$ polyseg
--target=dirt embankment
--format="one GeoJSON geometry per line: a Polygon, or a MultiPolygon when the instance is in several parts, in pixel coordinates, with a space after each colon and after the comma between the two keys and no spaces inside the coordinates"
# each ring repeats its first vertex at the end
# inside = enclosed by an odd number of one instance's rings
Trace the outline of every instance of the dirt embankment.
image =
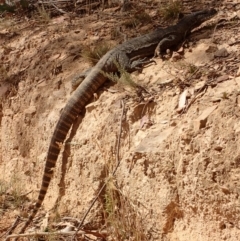
{"type": "MultiPolygon", "coordinates": [[[[85,221],[89,229],[107,230],[109,241],[122,237],[120,224],[124,223],[125,233],[136,238],[137,233],[141,234],[138,240],[205,240],[214,241],[225,240],[238,241],[240,236],[240,201],[239,197],[240,165],[240,117],[239,24],[240,11],[228,11],[221,7],[217,16],[205,25],[210,27],[193,34],[188,44],[184,44],[170,59],[156,59],[156,63],[146,68],[140,73],[131,74],[134,81],[144,87],[147,92],[125,85],[108,83],[98,91],[91,102],[86,107],[86,112],[80,115],[74,126],[75,133],[66,143],[62,150],[42,211],[38,214],[42,220],[43,215],[50,213],[50,222],[45,215],[44,222],[59,223],[60,217],[74,217],[81,219],[103,184],[107,182],[107,186],[85,221]],[[120,123],[122,123],[119,154],[121,161],[115,176],[110,175],[116,164],[120,123]],[[124,101],[124,115],[121,121],[123,106],[124,101]]],[[[51,136],[60,113],[71,93],[71,79],[78,73],[89,67],[85,59],[80,56],[85,44],[96,45],[101,39],[117,43],[111,33],[118,19],[108,17],[100,19],[94,14],[83,18],[70,18],[64,15],[53,19],[46,25],[38,24],[32,20],[19,22],[13,19],[6,19],[0,30],[1,37],[0,58],[2,63],[1,74],[7,81],[1,82],[1,108],[0,205],[0,229],[3,234],[10,227],[18,213],[27,215],[31,207],[30,203],[22,200],[22,196],[35,201],[40,187],[44,163],[51,136]],[[15,197],[13,204],[11,197],[15,197]]],[[[39,228],[41,222],[36,219],[35,226],[39,228]]],[[[156,16],[153,10],[149,16],[156,16]]],[[[144,30],[143,25],[136,30],[144,30]]],[[[128,235],[124,240],[131,240],[128,235]]]]}

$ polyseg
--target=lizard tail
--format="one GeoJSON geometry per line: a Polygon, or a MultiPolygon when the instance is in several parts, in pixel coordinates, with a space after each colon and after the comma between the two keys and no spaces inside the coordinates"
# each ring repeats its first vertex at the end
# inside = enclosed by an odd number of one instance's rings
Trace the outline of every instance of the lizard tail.
{"type": "Polygon", "coordinates": [[[43,173],[42,183],[38,196],[37,203],[36,201],[35,206],[31,214],[26,222],[22,228],[21,227],[20,234],[21,232],[22,234],[32,221],[42,204],[45,197],[51,180],[53,176],[54,169],[56,165],[57,159],[61,149],[61,143],[63,143],[70,128],[74,120],[78,114],[80,112],[76,113],[72,113],[74,112],[74,108],[70,108],[69,106],[66,106],[62,113],[51,140],[50,145],[48,150],[47,159],[45,164],[44,175],[43,173]]]}
{"type": "Polygon", "coordinates": [[[62,111],[60,117],[53,134],[48,151],[45,166],[42,182],[37,201],[31,214],[19,233],[23,233],[32,221],[42,204],[46,195],[50,182],[53,176],[54,169],[61,149],[61,146],[65,139],[75,119],[79,114],[81,110],[85,107],[86,103],[90,100],[92,96],[99,87],[105,81],[106,77],[103,77],[98,71],[94,70],[92,74],[86,78],[85,82],[81,84],[70,98],[67,104],[62,111]],[[91,80],[94,79],[94,82],[91,80]]]}

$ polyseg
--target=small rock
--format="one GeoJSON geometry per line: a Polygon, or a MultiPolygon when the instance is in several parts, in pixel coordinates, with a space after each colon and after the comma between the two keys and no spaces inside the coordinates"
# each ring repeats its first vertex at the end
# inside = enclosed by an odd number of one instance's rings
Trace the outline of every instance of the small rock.
{"type": "Polygon", "coordinates": [[[215,150],[220,152],[223,148],[222,146],[215,146],[214,149],[215,150]]]}
{"type": "Polygon", "coordinates": [[[231,193],[229,189],[227,187],[221,186],[220,187],[224,194],[230,194],[231,193]]]}
{"type": "Polygon", "coordinates": [[[184,53],[184,48],[182,46],[177,52],[177,53],[182,54],[184,53]]]}
{"type": "Polygon", "coordinates": [[[205,79],[204,81],[201,81],[196,84],[194,88],[195,91],[199,91],[198,90],[203,88],[206,83],[205,79]]]}
{"type": "MultiPolygon", "coordinates": [[[[13,212],[16,216],[19,215],[20,215],[20,211],[18,210],[14,210],[13,212]]],[[[24,217],[24,216],[23,215],[23,217],[24,217]]]]}
{"type": "Polygon", "coordinates": [[[30,106],[29,108],[24,110],[25,116],[30,115],[32,116],[33,115],[36,113],[36,107],[34,106],[30,106]]]}
{"type": "Polygon", "coordinates": [[[10,109],[6,109],[3,114],[5,116],[13,116],[14,112],[10,109]]]}
{"type": "Polygon", "coordinates": [[[240,122],[238,122],[234,124],[234,129],[235,133],[239,133],[240,131],[240,122]]]}
{"type": "Polygon", "coordinates": [[[171,60],[175,62],[176,61],[182,58],[182,55],[177,52],[173,52],[171,59],[171,60]]]}
{"type": "Polygon", "coordinates": [[[231,37],[228,41],[228,45],[233,45],[236,41],[237,40],[233,37],[231,37]]]}
{"type": "Polygon", "coordinates": [[[215,45],[211,45],[204,51],[207,53],[213,53],[217,51],[218,51],[218,49],[215,45]]]}
{"type": "Polygon", "coordinates": [[[171,121],[170,124],[170,126],[177,126],[177,122],[175,121],[171,121]]]}
{"type": "Polygon", "coordinates": [[[168,122],[168,120],[164,120],[160,121],[160,124],[167,124],[168,122]]]}
{"type": "Polygon", "coordinates": [[[26,122],[24,123],[30,123],[33,116],[36,112],[36,107],[34,106],[30,106],[28,109],[24,110],[25,117],[24,121],[26,122]]]}
{"type": "Polygon", "coordinates": [[[211,99],[211,101],[214,103],[219,102],[223,99],[222,98],[217,96],[213,96],[211,99]]]}
{"type": "MultiPolygon", "coordinates": [[[[235,82],[237,83],[239,89],[240,87],[240,76],[235,78],[235,82]]],[[[240,103],[240,102],[239,101],[239,103],[240,103]]]]}
{"type": "Polygon", "coordinates": [[[170,90],[172,91],[169,91],[165,94],[168,94],[166,95],[172,97],[176,95],[176,91],[174,90],[170,90]]]}
{"type": "Polygon", "coordinates": [[[222,48],[218,50],[214,53],[214,57],[227,57],[229,54],[226,48],[222,48]]]}
{"type": "Polygon", "coordinates": [[[217,83],[225,81],[229,79],[229,76],[227,75],[223,75],[219,77],[216,79],[216,82],[219,82],[217,83]]]}
{"type": "Polygon", "coordinates": [[[19,215],[24,218],[28,218],[29,214],[25,211],[19,211],[21,212],[17,215],[19,215]]]}
{"type": "Polygon", "coordinates": [[[100,39],[100,37],[98,36],[91,36],[89,39],[92,41],[96,41],[100,39]]]}
{"type": "Polygon", "coordinates": [[[206,126],[208,116],[217,108],[217,105],[215,105],[210,107],[209,107],[203,111],[203,112],[197,119],[193,121],[193,126],[195,131],[197,131],[202,128],[205,128],[206,126]]]}
{"type": "Polygon", "coordinates": [[[141,74],[143,73],[139,74],[138,79],[139,81],[143,81],[145,78],[145,74],[141,74]]]}
{"type": "Polygon", "coordinates": [[[176,127],[170,127],[164,130],[161,130],[161,127],[159,130],[155,130],[151,132],[144,138],[141,141],[136,147],[134,151],[134,152],[141,153],[150,153],[159,152],[161,144],[171,135],[175,128],[176,127]]]}
{"type": "Polygon", "coordinates": [[[236,76],[237,77],[239,77],[240,75],[240,66],[239,64],[238,70],[236,76]]]}
{"type": "Polygon", "coordinates": [[[70,226],[67,226],[63,229],[61,229],[61,232],[65,233],[63,232],[69,232],[74,230],[74,227],[72,225],[68,225],[70,226]]]}
{"type": "Polygon", "coordinates": [[[184,92],[182,92],[179,98],[179,100],[177,112],[178,112],[182,111],[183,107],[184,109],[187,103],[187,101],[188,89],[185,89],[184,92]]]}

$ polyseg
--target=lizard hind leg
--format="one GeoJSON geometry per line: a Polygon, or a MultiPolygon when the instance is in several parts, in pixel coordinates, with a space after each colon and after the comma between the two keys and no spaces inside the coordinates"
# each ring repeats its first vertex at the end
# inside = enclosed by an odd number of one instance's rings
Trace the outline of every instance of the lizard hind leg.
{"type": "Polygon", "coordinates": [[[160,57],[162,57],[161,53],[165,50],[173,46],[175,42],[179,42],[177,40],[177,36],[175,35],[170,35],[166,37],[161,40],[158,44],[154,52],[154,54],[153,58],[160,57]]]}
{"type": "Polygon", "coordinates": [[[88,69],[83,72],[79,73],[75,75],[71,82],[72,86],[72,89],[73,91],[77,89],[77,88],[88,75],[91,72],[92,68],[90,68],[88,69]]]}

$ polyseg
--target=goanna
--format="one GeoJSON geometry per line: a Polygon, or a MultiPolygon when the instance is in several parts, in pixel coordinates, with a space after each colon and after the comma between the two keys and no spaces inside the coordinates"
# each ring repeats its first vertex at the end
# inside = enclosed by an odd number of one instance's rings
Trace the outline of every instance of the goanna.
{"type": "Polygon", "coordinates": [[[63,110],[53,133],[47,155],[41,186],[36,204],[30,216],[21,229],[19,233],[23,233],[28,226],[32,221],[42,204],[47,192],[51,180],[53,176],[53,170],[56,164],[60,150],[59,143],[63,143],[75,119],[101,85],[107,80],[107,76],[104,73],[118,72],[118,65],[119,65],[129,72],[136,70],[144,64],[146,60],[145,58],[161,52],[178,44],[195,28],[201,25],[205,21],[213,17],[218,12],[214,9],[209,9],[196,12],[183,17],[177,24],[166,28],[159,28],[151,33],[131,39],[117,46],[105,54],[93,68],[89,71],[86,77],[71,96],[63,110]]]}

